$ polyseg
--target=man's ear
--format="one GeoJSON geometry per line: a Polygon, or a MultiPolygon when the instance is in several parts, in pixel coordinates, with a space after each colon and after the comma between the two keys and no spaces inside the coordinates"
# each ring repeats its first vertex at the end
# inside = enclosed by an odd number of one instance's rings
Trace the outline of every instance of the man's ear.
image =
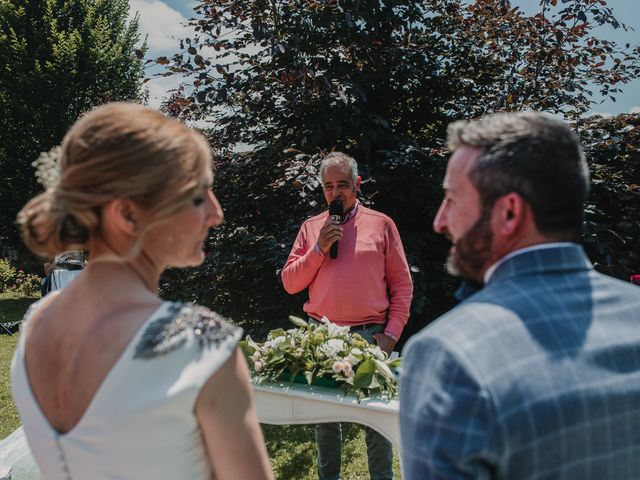
{"type": "Polygon", "coordinates": [[[521,195],[515,192],[511,192],[497,199],[494,206],[493,213],[493,219],[496,233],[503,236],[510,237],[519,231],[522,227],[523,223],[527,221],[529,208],[528,203],[523,199],[521,195]]]}
{"type": "Polygon", "coordinates": [[[355,180],[355,185],[356,191],[358,191],[360,190],[361,182],[362,181],[361,176],[358,175],[355,180]]]}
{"type": "Polygon", "coordinates": [[[138,231],[140,213],[139,208],[136,207],[131,200],[125,199],[114,199],[105,206],[103,210],[103,225],[110,225],[112,229],[131,237],[136,235],[138,231]]]}

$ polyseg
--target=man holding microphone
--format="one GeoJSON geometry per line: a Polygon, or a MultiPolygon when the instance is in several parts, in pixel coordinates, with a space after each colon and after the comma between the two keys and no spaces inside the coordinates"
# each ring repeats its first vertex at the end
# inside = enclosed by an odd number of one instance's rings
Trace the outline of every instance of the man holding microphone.
{"type": "MultiPolygon", "coordinates": [[[[390,218],[383,214],[360,205],[356,197],[361,181],[355,160],[344,153],[334,152],[326,156],[321,163],[320,176],[326,202],[330,205],[330,212],[324,212],[305,221],[302,225],[282,272],[283,284],[288,293],[294,294],[309,288],[309,299],[303,307],[311,319],[318,320],[324,316],[337,325],[350,327],[352,332],[357,333],[390,354],[399,338],[408,319],[412,294],[412,282],[403,247],[396,226],[390,218]]],[[[341,436],[340,423],[316,425],[316,439],[318,447],[318,480],[338,480],[340,475],[341,436]]],[[[365,427],[369,468],[372,480],[393,479],[391,444],[377,432],[365,427]]]]}

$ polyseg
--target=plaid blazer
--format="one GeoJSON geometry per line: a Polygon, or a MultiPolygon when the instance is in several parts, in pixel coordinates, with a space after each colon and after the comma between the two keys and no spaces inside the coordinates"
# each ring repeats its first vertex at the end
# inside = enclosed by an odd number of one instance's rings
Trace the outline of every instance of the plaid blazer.
{"type": "Polygon", "coordinates": [[[530,251],[512,257],[499,266],[485,287],[410,339],[405,348],[400,393],[400,417],[403,448],[403,467],[405,480],[474,478],[525,479],[640,479],[640,288],[595,272],[579,244],[530,251]]]}

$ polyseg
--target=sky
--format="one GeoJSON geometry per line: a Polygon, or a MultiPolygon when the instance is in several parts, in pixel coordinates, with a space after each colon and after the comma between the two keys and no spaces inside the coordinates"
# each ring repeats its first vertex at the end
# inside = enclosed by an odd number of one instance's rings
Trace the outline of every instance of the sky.
{"type": "MultiPolygon", "coordinates": [[[[131,12],[139,12],[141,34],[146,35],[149,49],[147,56],[151,58],[163,55],[172,55],[178,51],[178,39],[189,36],[190,32],[184,25],[193,14],[193,8],[198,2],[191,0],[130,0],[131,12]]],[[[596,31],[598,36],[615,41],[619,44],[629,43],[632,45],[640,43],[640,3],[636,0],[608,0],[607,5],[612,8],[617,18],[636,31],[625,31],[621,28],[601,27],[596,31]]],[[[622,86],[623,93],[617,95],[615,103],[607,98],[602,103],[594,104],[590,114],[615,115],[622,113],[640,113],[640,79],[622,86]]],[[[176,76],[151,79],[146,85],[149,89],[149,104],[157,108],[169,89],[177,87],[179,80],[176,76]]],[[[532,0],[512,0],[512,4],[519,6],[526,13],[534,13],[539,2],[532,0]]],[[[596,96],[598,102],[603,99],[596,96]]]]}

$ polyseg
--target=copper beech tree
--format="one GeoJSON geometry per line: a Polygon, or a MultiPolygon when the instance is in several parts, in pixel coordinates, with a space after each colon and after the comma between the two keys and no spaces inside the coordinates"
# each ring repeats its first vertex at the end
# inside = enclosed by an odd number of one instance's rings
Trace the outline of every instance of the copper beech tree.
{"type": "Polygon", "coordinates": [[[624,29],[604,0],[541,0],[538,14],[527,16],[508,1],[482,0],[471,2],[440,0],[383,2],[379,0],[223,0],[208,0],[195,6],[195,17],[189,21],[194,35],[181,40],[179,52],[170,58],[163,57],[152,60],[168,67],[161,75],[182,74],[186,85],[166,104],[167,110],[178,116],[206,119],[222,145],[240,142],[252,145],[278,144],[309,150],[347,143],[367,154],[396,143],[398,138],[428,143],[444,122],[456,117],[481,115],[487,112],[528,108],[544,110],[576,118],[590,109],[594,92],[613,96],[640,72],[640,46],[620,45],[593,35],[594,28],[602,24],[624,29]]]}
{"type": "Polygon", "coordinates": [[[537,13],[529,16],[506,0],[453,1],[449,0],[396,1],[361,0],[205,0],[196,5],[189,38],[181,39],[175,55],[146,61],[166,67],[158,75],[179,75],[183,82],[163,105],[168,113],[184,119],[199,120],[219,154],[216,187],[227,210],[226,223],[212,233],[210,257],[200,271],[169,274],[165,289],[168,295],[184,296],[211,304],[238,319],[270,327],[299,311],[299,299],[289,299],[278,283],[278,276],[301,220],[323,207],[316,177],[319,152],[336,148],[356,156],[365,178],[362,200],[393,216],[403,237],[415,282],[412,328],[418,328],[451,305],[451,292],[455,281],[446,275],[442,266],[448,245],[431,233],[430,225],[439,201],[446,154],[443,143],[446,126],[452,120],[505,110],[538,109],[578,120],[590,107],[597,95],[614,96],[640,73],[640,46],[620,45],[595,35],[599,25],[625,28],[604,0],[541,0],[537,13]],[[252,151],[241,156],[228,153],[239,144],[252,151]]]}

